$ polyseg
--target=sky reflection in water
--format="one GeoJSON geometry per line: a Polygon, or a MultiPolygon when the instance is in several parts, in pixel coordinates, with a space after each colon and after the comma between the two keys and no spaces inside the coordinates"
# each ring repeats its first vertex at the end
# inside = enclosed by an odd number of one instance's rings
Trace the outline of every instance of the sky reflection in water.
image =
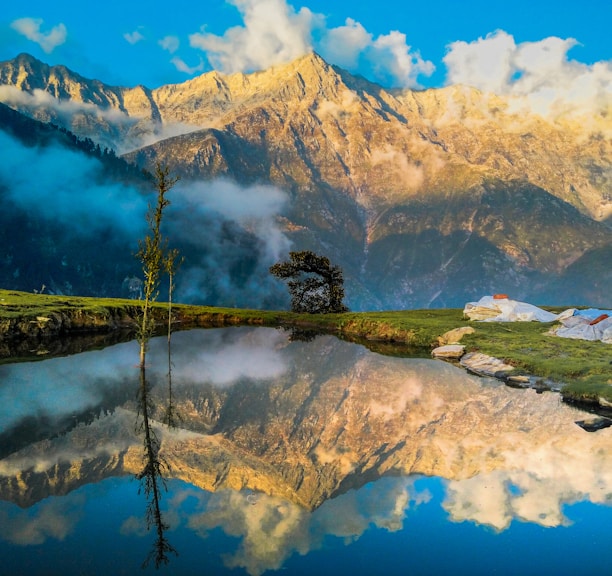
{"type": "MultiPolygon", "coordinates": [[[[162,572],[177,574],[220,574],[231,569],[252,574],[281,569],[291,574],[442,574],[576,574],[585,568],[602,571],[611,544],[612,461],[610,428],[590,435],[572,423],[581,414],[560,403],[558,396],[510,389],[490,380],[479,379],[440,361],[388,358],[326,336],[309,343],[289,342],[284,332],[264,329],[226,329],[176,333],[173,342],[173,388],[181,421],[176,431],[156,426],[172,470],[162,503],[170,541],[179,553],[162,572]]],[[[144,523],[144,502],[134,478],[141,442],[134,430],[137,379],[137,345],[129,343],[99,351],[36,363],[0,366],[0,448],[0,551],[8,574],[131,574],[139,570],[152,538],[144,523]],[[25,427],[42,427],[36,442],[19,444],[19,434],[25,427]]],[[[167,363],[164,338],[152,342],[148,372],[157,404],[162,408],[167,363]]]]}

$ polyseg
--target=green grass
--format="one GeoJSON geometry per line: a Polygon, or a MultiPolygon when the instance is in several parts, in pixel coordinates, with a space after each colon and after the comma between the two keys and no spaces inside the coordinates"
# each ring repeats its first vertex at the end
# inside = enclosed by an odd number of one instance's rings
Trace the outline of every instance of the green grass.
{"type": "Polygon", "coordinates": [[[120,299],[103,299],[83,297],[71,297],[40,294],[34,294],[23,292],[0,290],[0,319],[25,318],[48,315],[65,311],[71,309],[79,309],[84,312],[101,313],[110,307],[123,308],[121,307],[132,308],[138,303],[134,300],[120,299]]]}
{"type": "MultiPolygon", "coordinates": [[[[322,315],[297,314],[289,312],[179,305],[174,304],[173,308],[183,327],[237,325],[283,326],[334,333],[343,338],[364,343],[374,351],[389,355],[402,355],[427,354],[437,343],[438,337],[452,329],[464,326],[472,326],[476,332],[464,336],[461,342],[466,345],[468,351],[477,351],[499,358],[516,367],[519,371],[563,383],[563,396],[571,399],[589,401],[599,398],[612,402],[612,346],[604,343],[560,338],[546,334],[553,324],[533,322],[500,323],[494,322],[476,322],[467,320],[460,309],[415,310],[350,313],[322,315]]],[[[128,318],[138,314],[139,302],[134,300],[55,296],[0,290],[0,328],[11,319],[26,321],[55,314],[77,314],[97,319],[97,326],[112,315],[121,314],[128,318]]],[[[160,319],[165,317],[167,304],[156,301],[153,309],[160,319]]],[[[564,308],[550,309],[558,312],[564,308]]]]}
{"type": "Polygon", "coordinates": [[[522,372],[549,379],[564,384],[562,392],[564,397],[578,401],[595,401],[600,397],[612,403],[612,345],[599,342],[594,342],[556,337],[547,333],[554,323],[521,322],[511,323],[490,323],[472,322],[471,324],[477,331],[473,334],[464,336],[462,343],[466,345],[470,351],[478,351],[504,360],[522,372]]]}

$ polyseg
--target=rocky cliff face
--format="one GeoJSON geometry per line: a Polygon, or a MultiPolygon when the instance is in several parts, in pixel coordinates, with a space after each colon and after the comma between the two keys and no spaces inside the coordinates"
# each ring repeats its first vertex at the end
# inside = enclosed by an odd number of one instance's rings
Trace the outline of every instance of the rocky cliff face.
{"type": "MultiPolygon", "coordinates": [[[[509,101],[462,86],[422,91],[389,91],[327,64],[314,53],[287,65],[248,75],[209,73],[182,84],[155,89],[106,87],[102,82],[86,80],[62,67],[48,67],[24,55],[0,65],[0,81],[12,88],[13,105],[28,114],[67,124],[78,134],[114,142],[119,149],[157,140],[124,156],[144,168],[160,160],[186,179],[230,178],[242,184],[271,183],[288,192],[290,201],[279,218],[295,248],[319,250],[344,267],[349,305],[357,308],[459,305],[486,292],[511,291],[514,296],[562,302],[568,274],[582,259],[599,261],[612,242],[607,220],[612,212],[612,109],[588,119],[569,117],[549,119],[513,109],[509,101]],[[80,103],[79,113],[68,117],[58,112],[64,103],[80,103]],[[55,98],[44,100],[36,90],[55,98]]],[[[585,290],[598,281],[590,273],[574,280],[585,290]]],[[[604,304],[605,295],[589,291],[589,304],[604,304]]]]}

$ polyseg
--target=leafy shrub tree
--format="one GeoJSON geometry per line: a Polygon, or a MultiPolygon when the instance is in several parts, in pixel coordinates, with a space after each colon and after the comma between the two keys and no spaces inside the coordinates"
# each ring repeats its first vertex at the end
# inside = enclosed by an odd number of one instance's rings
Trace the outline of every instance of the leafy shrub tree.
{"type": "Polygon", "coordinates": [[[331,265],[330,261],[327,257],[318,255],[310,251],[289,252],[290,260],[274,264],[269,270],[276,277],[286,280],[291,297],[291,308],[293,312],[304,313],[341,313],[350,310],[343,304],[344,294],[344,281],[341,267],[331,265]]]}

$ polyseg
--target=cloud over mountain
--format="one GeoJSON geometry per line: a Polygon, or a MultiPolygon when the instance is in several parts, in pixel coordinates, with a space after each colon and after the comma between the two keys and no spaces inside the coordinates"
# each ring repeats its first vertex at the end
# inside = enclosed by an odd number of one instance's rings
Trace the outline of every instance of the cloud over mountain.
{"type": "Polygon", "coordinates": [[[347,18],[343,26],[328,28],[325,15],[315,13],[304,7],[297,11],[284,0],[231,0],[242,15],[244,25],[230,28],[221,36],[204,31],[190,35],[191,46],[203,50],[214,69],[227,73],[256,71],[289,62],[313,50],[319,52],[329,61],[345,67],[350,71],[356,71],[359,65],[365,63],[372,71],[372,79],[400,86],[418,86],[417,76],[422,75],[429,76],[435,68],[431,62],[425,60],[407,44],[406,36],[397,30],[376,37],[357,21],[347,18]]]}
{"type": "Polygon", "coordinates": [[[290,61],[310,51],[312,46],[311,36],[313,28],[321,17],[314,15],[307,7],[297,11],[283,0],[231,0],[243,16],[244,26],[230,27],[221,37],[204,31],[190,35],[191,45],[205,51],[210,62],[216,70],[227,72],[240,72],[257,70],[290,61]]]}
{"type": "Polygon", "coordinates": [[[319,49],[322,55],[330,61],[350,70],[356,70],[360,62],[370,67],[372,79],[385,84],[406,87],[419,87],[418,76],[422,75],[427,76],[431,75],[435,68],[432,62],[424,60],[417,51],[413,51],[412,47],[408,45],[406,35],[396,30],[374,38],[373,34],[368,32],[360,23],[348,17],[344,26],[325,30],[321,37],[319,49]]]}
{"type": "Polygon", "coordinates": [[[76,232],[91,234],[110,228],[120,235],[139,234],[143,227],[142,222],[146,208],[146,200],[134,189],[121,184],[103,180],[103,167],[100,162],[81,153],[64,149],[60,147],[32,148],[23,146],[7,134],[0,131],[0,147],[4,150],[3,161],[0,165],[0,186],[9,183],[7,198],[18,208],[45,220],[52,221],[76,232]]]}
{"type": "MultiPolygon", "coordinates": [[[[230,28],[221,36],[203,31],[190,35],[191,46],[202,50],[214,69],[226,73],[257,71],[288,62],[313,50],[319,53],[328,61],[352,72],[365,73],[366,77],[385,86],[417,88],[421,78],[431,77],[436,67],[409,44],[406,34],[396,30],[376,36],[361,23],[349,17],[342,26],[330,27],[326,15],[313,12],[305,7],[297,10],[285,0],[231,0],[243,19],[243,25],[230,28]]],[[[462,84],[500,95],[515,97],[515,106],[533,111],[545,116],[596,111],[609,104],[612,93],[612,62],[602,61],[589,65],[568,58],[568,52],[579,42],[572,38],[551,37],[517,44],[513,36],[504,30],[498,30],[473,42],[458,40],[449,44],[443,62],[447,70],[447,84],[462,84]]],[[[200,68],[175,63],[178,69],[193,74],[200,68]]]]}
{"type": "Polygon", "coordinates": [[[470,43],[459,41],[450,44],[444,62],[447,68],[447,83],[469,85],[483,91],[516,98],[516,106],[530,109],[544,116],[578,112],[596,112],[610,105],[612,94],[612,61],[603,61],[588,65],[569,59],[568,52],[579,43],[572,38],[549,37],[539,41],[516,43],[513,36],[502,30],[470,43]]]}

